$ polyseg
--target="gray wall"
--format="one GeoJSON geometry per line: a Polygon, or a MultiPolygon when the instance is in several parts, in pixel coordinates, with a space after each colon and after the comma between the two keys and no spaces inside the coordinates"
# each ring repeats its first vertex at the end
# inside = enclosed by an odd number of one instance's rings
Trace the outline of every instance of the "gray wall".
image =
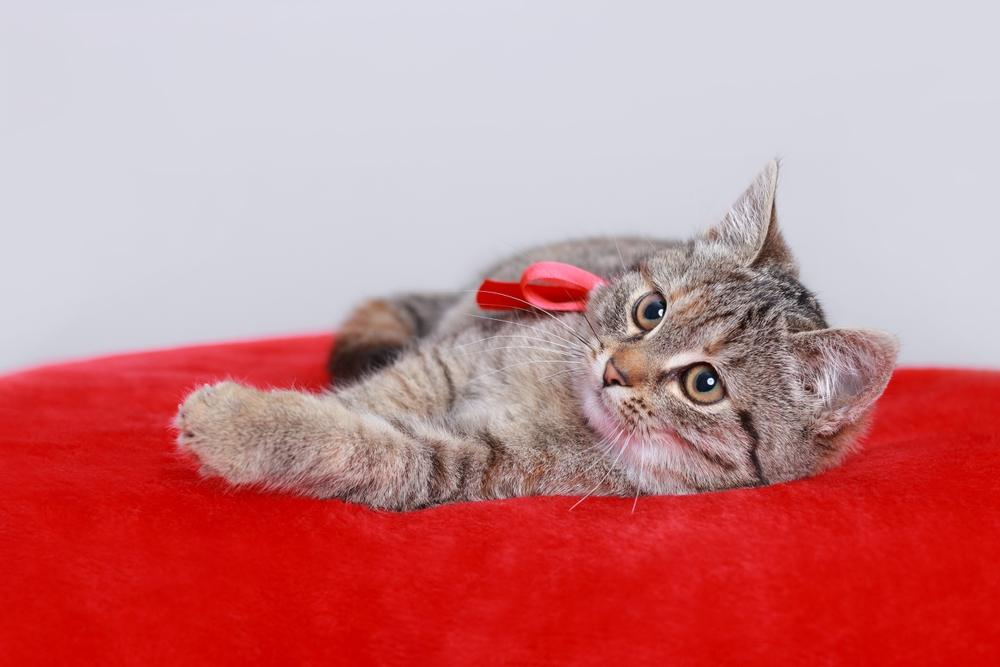
{"type": "Polygon", "coordinates": [[[779,204],[786,235],[835,323],[885,328],[901,336],[905,363],[1000,365],[1000,320],[996,303],[1000,134],[998,15],[982,6],[943,3],[936,9],[865,2],[807,3],[443,2],[257,2],[172,0],[166,3],[6,1],[0,13],[0,368],[133,348],[327,329],[359,298],[391,290],[453,287],[500,252],[538,241],[591,233],[687,234],[717,219],[766,159],[777,154],[785,160],[779,204]]]}

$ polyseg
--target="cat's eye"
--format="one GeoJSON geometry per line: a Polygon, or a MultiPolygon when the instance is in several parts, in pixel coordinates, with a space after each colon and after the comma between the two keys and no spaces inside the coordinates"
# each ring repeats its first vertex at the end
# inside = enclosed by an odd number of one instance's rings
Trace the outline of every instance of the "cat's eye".
{"type": "Polygon", "coordinates": [[[721,378],[718,373],[711,365],[702,363],[692,366],[684,372],[681,381],[684,392],[690,400],[702,404],[711,404],[720,401],[725,395],[725,389],[721,378]]]}
{"type": "Polygon", "coordinates": [[[636,325],[644,331],[649,331],[656,327],[663,318],[666,312],[666,302],[663,296],[657,292],[652,292],[645,295],[636,303],[633,316],[636,325]]]}

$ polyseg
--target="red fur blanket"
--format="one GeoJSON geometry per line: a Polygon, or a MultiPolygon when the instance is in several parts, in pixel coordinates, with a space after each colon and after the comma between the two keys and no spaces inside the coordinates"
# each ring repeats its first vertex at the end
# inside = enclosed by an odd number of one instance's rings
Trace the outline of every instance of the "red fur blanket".
{"type": "Polygon", "coordinates": [[[204,479],[173,453],[170,419],[185,392],[202,382],[229,377],[261,386],[321,387],[328,337],[308,337],[135,354],[42,368],[0,378],[0,664],[247,664],[652,664],[1000,664],[1000,372],[899,370],[878,408],[875,426],[864,448],[840,468],[817,478],[767,488],[681,497],[640,498],[634,515],[631,499],[591,498],[570,513],[573,499],[553,497],[454,505],[408,514],[381,513],[348,504],[229,489],[204,479]]]}

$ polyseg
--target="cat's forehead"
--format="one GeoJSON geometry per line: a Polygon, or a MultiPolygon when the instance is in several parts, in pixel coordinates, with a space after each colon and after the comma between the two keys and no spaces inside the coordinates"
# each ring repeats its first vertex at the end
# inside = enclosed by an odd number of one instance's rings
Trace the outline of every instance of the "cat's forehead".
{"type": "Polygon", "coordinates": [[[727,281],[736,278],[750,278],[751,272],[744,268],[731,253],[720,252],[718,248],[713,246],[692,241],[675,248],[670,248],[647,257],[636,266],[637,271],[652,282],[663,283],[697,282],[702,283],[727,281]]]}
{"type": "Polygon", "coordinates": [[[712,309],[746,305],[758,298],[769,298],[764,289],[754,281],[755,272],[740,265],[727,256],[714,256],[704,253],[694,243],[682,247],[655,254],[638,263],[628,277],[626,292],[658,291],[666,298],[668,305],[681,310],[692,318],[712,309]]]}
{"type": "Polygon", "coordinates": [[[608,292],[616,313],[605,312],[610,324],[627,325],[625,313],[637,296],[652,291],[661,292],[666,303],[666,316],[675,337],[695,339],[718,338],[720,330],[735,329],[769,330],[780,324],[795,330],[822,328],[825,324],[821,309],[814,296],[793,275],[770,268],[747,268],[725,255],[706,251],[695,244],[687,244],[646,258],[617,280],[608,292]]]}

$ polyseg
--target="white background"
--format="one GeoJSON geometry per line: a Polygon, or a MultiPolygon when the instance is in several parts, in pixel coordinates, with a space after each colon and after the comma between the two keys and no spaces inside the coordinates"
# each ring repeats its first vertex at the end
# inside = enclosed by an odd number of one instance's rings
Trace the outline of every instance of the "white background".
{"type": "Polygon", "coordinates": [[[83,355],[234,337],[325,330],[366,294],[457,287],[498,255],[537,241],[594,233],[684,236],[716,220],[770,156],[784,158],[778,208],[787,237],[834,324],[879,327],[900,335],[906,364],[1000,365],[998,186],[1000,182],[1000,51],[994,10],[952,2],[928,10],[909,3],[511,2],[421,0],[416,2],[106,1],[0,0],[0,369],[83,355]]]}

